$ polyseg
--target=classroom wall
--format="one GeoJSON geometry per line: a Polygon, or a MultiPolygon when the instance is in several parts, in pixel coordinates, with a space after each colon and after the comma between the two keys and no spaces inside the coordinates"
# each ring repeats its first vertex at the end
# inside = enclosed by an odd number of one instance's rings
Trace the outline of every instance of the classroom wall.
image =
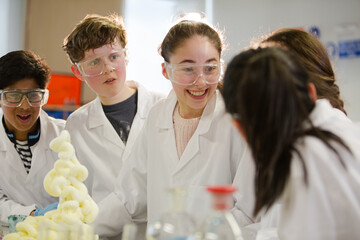
{"type": "MultiPolygon", "coordinates": [[[[54,73],[65,73],[72,74],[69,62],[65,53],[62,48],[64,38],[68,35],[77,23],[81,21],[87,14],[92,13],[103,15],[107,15],[115,12],[116,13],[122,14],[123,4],[123,0],[108,0],[104,1],[92,0],[63,0],[59,1],[37,0],[28,0],[27,4],[25,44],[25,49],[30,49],[46,59],[51,68],[54,73]]],[[[82,82],[82,97],[81,101],[83,104],[88,102],[95,98],[95,94],[87,87],[86,83],[82,82]]]]}
{"type": "Polygon", "coordinates": [[[23,48],[24,36],[25,21],[26,9],[26,0],[0,0],[0,57],[10,51],[18,50],[23,48]]]}
{"type": "Polygon", "coordinates": [[[337,82],[340,87],[341,95],[345,103],[345,108],[350,118],[357,121],[360,121],[360,95],[358,92],[360,89],[360,24],[360,0],[304,0],[300,1],[296,0],[266,0],[248,1],[224,0],[219,1],[213,0],[213,22],[218,22],[224,27],[229,49],[225,51],[224,58],[228,61],[239,51],[245,47],[255,38],[268,33],[273,30],[284,27],[301,27],[308,31],[314,27],[320,30],[320,39],[327,48],[330,53],[336,72],[337,82]],[[350,41],[354,43],[347,50],[352,52],[354,56],[346,57],[339,57],[339,44],[350,41]]]}

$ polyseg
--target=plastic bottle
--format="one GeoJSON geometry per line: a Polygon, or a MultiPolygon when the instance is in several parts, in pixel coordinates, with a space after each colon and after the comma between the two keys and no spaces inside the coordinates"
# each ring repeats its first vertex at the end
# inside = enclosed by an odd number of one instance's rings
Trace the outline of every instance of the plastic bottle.
{"type": "Polygon", "coordinates": [[[212,196],[212,210],[208,217],[204,221],[201,228],[201,239],[206,240],[244,240],[239,226],[234,217],[230,211],[233,205],[233,200],[232,195],[237,189],[231,186],[226,185],[224,186],[218,186],[208,187],[207,190],[212,196]]]}
{"type": "Polygon", "coordinates": [[[191,237],[195,232],[196,226],[195,222],[191,216],[185,211],[186,189],[182,188],[175,188],[168,190],[172,197],[172,204],[173,206],[171,211],[162,215],[159,220],[148,226],[147,231],[147,239],[156,240],[182,240],[191,239],[191,237]]]}

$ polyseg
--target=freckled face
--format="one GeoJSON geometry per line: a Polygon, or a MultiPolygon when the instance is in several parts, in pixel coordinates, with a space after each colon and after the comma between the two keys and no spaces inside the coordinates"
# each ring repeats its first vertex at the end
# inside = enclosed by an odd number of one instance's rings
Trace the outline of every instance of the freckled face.
{"type": "MultiPolygon", "coordinates": [[[[3,112],[5,120],[6,127],[15,134],[17,140],[27,140],[27,134],[34,131],[36,127],[36,122],[40,114],[41,107],[33,107],[29,105],[27,99],[23,99],[22,104],[18,107],[9,107],[2,105],[3,112]]],[[[33,79],[24,79],[17,82],[16,83],[5,88],[2,90],[21,89],[35,89],[39,87],[33,79]]]]}
{"type": "MultiPolygon", "coordinates": [[[[187,118],[193,118],[201,116],[202,113],[207,103],[216,91],[217,84],[207,84],[202,76],[199,76],[196,82],[190,86],[184,86],[172,82],[173,88],[178,98],[179,110],[182,117],[187,118]]],[[[220,60],[220,55],[215,46],[211,43],[207,37],[196,35],[186,40],[175,51],[169,58],[171,64],[192,63],[198,64],[213,63],[218,63],[220,60]]]]}

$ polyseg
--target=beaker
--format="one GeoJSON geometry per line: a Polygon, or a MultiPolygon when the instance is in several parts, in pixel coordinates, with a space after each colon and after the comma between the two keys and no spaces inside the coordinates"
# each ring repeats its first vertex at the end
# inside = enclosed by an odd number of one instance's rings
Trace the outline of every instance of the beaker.
{"type": "Polygon", "coordinates": [[[194,220],[190,214],[185,211],[185,206],[187,189],[183,188],[173,188],[168,190],[168,191],[171,196],[172,200],[172,210],[162,215],[159,220],[149,225],[147,229],[147,239],[166,240],[183,240],[187,239],[195,233],[196,225],[194,220]]]}

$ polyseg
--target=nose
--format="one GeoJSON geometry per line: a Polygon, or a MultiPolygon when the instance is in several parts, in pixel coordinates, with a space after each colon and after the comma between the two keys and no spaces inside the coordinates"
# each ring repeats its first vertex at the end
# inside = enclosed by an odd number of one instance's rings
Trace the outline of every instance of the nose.
{"type": "Polygon", "coordinates": [[[24,95],[22,98],[21,102],[20,102],[18,107],[24,109],[28,109],[32,107],[27,97],[24,95]],[[27,99],[26,100],[26,101],[23,100],[27,99]]]}
{"type": "Polygon", "coordinates": [[[194,83],[194,85],[197,85],[202,86],[207,84],[205,77],[203,73],[202,73],[198,75],[194,83]]]}
{"type": "Polygon", "coordinates": [[[104,74],[111,73],[111,72],[115,70],[116,69],[109,64],[105,63],[104,62],[103,73],[104,74]]]}

